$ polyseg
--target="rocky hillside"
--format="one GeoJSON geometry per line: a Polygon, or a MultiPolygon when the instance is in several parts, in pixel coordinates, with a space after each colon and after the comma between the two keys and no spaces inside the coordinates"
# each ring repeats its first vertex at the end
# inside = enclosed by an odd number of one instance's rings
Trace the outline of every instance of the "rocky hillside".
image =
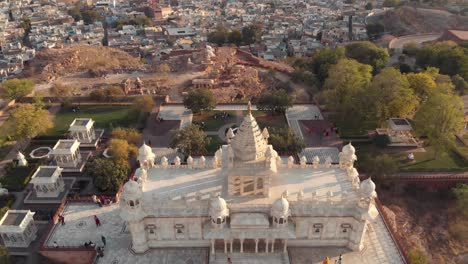
{"type": "Polygon", "coordinates": [[[59,77],[71,74],[81,73],[97,76],[109,73],[123,72],[141,69],[145,66],[138,59],[131,56],[125,52],[114,48],[95,46],[74,46],[54,49],[44,49],[39,52],[28,70],[29,77],[42,81],[50,82],[59,77]]]}
{"type": "Polygon", "coordinates": [[[407,7],[403,7],[398,9],[389,11],[377,19],[385,25],[385,31],[389,32],[393,35],[398,36],[421,33],[435,33],[442,32],[446,29],[460,28],[464,29],[468,29],[468,17],[455,15],[446,11],[431,9],[426,9],[407,7]]]}

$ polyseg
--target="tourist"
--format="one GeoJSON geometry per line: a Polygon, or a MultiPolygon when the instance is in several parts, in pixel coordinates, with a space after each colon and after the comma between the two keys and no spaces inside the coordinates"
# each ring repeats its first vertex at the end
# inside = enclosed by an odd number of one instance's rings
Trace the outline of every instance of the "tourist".
{"type": "Polygon", "coordinates": [[[228,264],[232,264],[231,258],[229,256],[228,259],[228,264]]]}
{"type": "Polygon", "coordinates": [[[102,234],[101,239],[102,241],[104,246],[106,246],[106,239],[102,234]]]}
{"type": "Polygon", "coordinates": [[[409,153],[407,157],[409,162],[414,162],[415,160],[414,154],[412,152],[410,153],[409,153]]]}
{"type": "Polygon", "coordinates": [[[102,252],[104,252],[103,248],[99,247],[98,246],[96,250],[97,252],[99,257],[104,257],[104,253],[102,252]]]}
{"type": "Polygon", "coordinates": [[[152,145],[151,142],[151,140],[148,141],[150,147],[152,145]]]}
{"type": "Polygon", "coordinates": [[[93,202],[97,204],[97,196],[96,195],[92,195],[92,198],[93,202]]]}
{"type": "Polygon", "coordinates": [[[95,215],[94,216],[95,223],[97,227],[101,226],[101,223],[99,218],[95,215]]]}
{"type": "Polygon", "coordinates": [[[85,248],[88,248],[89,247],[89,243],[87,242],[85,242],[84,245],[85,248]]]}
{"type": "Polygon", "coordinates": [[[59,247],[56,241],[53,242],[53,247],[56,248],[58,248],[59,247]]]}

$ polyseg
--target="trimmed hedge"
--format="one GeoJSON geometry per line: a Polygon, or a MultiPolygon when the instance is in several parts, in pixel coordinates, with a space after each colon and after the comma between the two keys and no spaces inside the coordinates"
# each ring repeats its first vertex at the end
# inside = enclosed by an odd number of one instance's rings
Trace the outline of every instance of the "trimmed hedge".
{"type": "Polygon", "coordinates": [[[7,171],[6,175],[0,181],[0,182],[4,188],[6,188],[10,191],[22,191],[24,188],[29,182],[31,178],[37,167],[36,165],[33,166],[29,165],[31,166],[23,167],[17,167],[9,168],[7,171]]]}

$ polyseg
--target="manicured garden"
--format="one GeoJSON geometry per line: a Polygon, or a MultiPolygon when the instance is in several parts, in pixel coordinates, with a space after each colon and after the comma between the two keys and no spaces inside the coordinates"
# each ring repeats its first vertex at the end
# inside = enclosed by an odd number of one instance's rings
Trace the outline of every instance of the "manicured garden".
{"type": "Polygon", "coordinates": [[[401,171],[459,171],[468,170],[468,162],[461,157],[460,154],[453,150],[449,150],[440,154],[436,160],[434,150],[432,147],[426,147],[426,152],[414,152],[415,160],[414,162],[409,162],[405,154],[397,155],[396,154],[395,158],[399,165],[401,171]]]}
{"type": "Polygon", "coordinates": [[[218,136],[208,136],[210,139],[210,145],[209,143],[206,147],[207,153],[213,155],[223,144],[227,144],[225,142],[221,140],[218,136]]]}
{"type": "Polygon", "coordinates": [[[288,127],[288,126],[285,115],[280,114],[276,114],[272,115],[271,112],[265,111],[252,111],[252,115],[255,117],[260,129],[262,129],[266,127],[269,128],[277,128],[288,127]]]}
{"type": "Polygon", "coordinates": [[[75,118],[83,117],[92,118],[95,122],[95,128],[103,128],[108,129],[118,127],[136,127],[141,121],[130,106],[100,105],[87,105],[85,106],[81,106],[73,111],[73,108],[67,107],[62,108],[59,113],[56,114],[54,120],[54,127],[46,134],[52,136],[59,136],[67,133],[70,125],[75,118]]]}

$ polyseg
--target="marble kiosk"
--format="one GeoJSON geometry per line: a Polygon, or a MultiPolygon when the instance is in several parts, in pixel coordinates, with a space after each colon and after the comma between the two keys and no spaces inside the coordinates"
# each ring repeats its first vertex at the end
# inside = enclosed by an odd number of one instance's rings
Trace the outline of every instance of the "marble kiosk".
{"type": "Polygon", "coordinates": [[[143,145],[138,153],[141,166],[134,175],[138,180],[125,183],[120,202],[120,216],[127,223],[132,239],[131,249],[136,253],[144,253],[153,248],[176,247],[209,247],[212,259],[218,254],[239,253],[259,254],[280,253],[287,255],[287,248],[293,246],[307,247],[326,246],[347,247],[353,251],[363,250],[365,235],[368,229],[368,223],[379,215],[374,203],[375,185],[370,178],[361,183],[353,164],[356,159],[355,150],[351,144],[344,146],[340,154],[339,164],[334,166],[328,158],[323,164],[317,156],[308,164],[305,157],[300,157],[299,163],[292,157],[280,157],[268,142],[268,130],[260,129],[251,113],[250,108],[236,135],[232,135],[228,144],[221,147],[212,159],[188,157],[187,163],[182,164],[179,157],[170,161],[164,156],[159,164],[154,164],[154,154],[149,146],[143,145]]]}
{"type": "Polygon", "coordinates": [[[55,166],[40,166],[35,172],[32,176],[30,183],[32,183],[37,197],[42,197],[40,198],[47,197],[49,198],[54,197],[59,197],[60,193],[64,191],[65,185],[61,173],[63,169],[59,167],[55,166]]]}
{"type": "Polygon", "coordinates": [[[93,142],[96,138],[96,133],[94,127],[94,121],[90,118],[75,118],[73,122],[70,125],[69,131],[72,138],[77,140],[81,143],[89,143],[93,142]]]}
{"type": "Polygon", "coordinates": [[[29,247],[30,243],[36,239],[37,228],[34,222],[33,217],[35,213],[28,210],[8,210],[7,212],[0,221],[0,235],[6,247],[29,247]]]}
{"type": "Polygon", "coordinates": [[[79,148],[80,143],[77,139],[70,140],[66,140],[60,139],[55,145],[51,153],[53,156],[57,166],[64,168],[75,168],[79,166],[81,162],[81,156],[79,148]]]}

